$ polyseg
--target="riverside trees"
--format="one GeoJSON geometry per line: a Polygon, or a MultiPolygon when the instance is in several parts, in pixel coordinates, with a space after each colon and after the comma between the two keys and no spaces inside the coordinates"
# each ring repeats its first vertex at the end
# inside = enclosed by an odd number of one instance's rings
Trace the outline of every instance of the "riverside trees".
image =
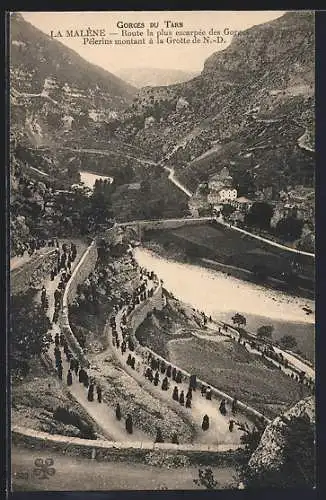
{"type": "Polygon", "coordinates": [[[263,325],[257,329],[257,337],[260,338],[271,339],[272,337],[273,332],[274,328],[272,325],[263,325]]]}

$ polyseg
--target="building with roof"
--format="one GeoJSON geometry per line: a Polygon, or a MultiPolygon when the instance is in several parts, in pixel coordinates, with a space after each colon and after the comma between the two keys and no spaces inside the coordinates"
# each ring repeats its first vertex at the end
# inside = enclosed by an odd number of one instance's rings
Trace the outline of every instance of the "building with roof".
{"type": "Polygon", "coordinates": [[[208,188],[209,192],[207,197],[208,201],[211,205],[219,205],[225,203],[231,203],[235,201],[237,197],[237,189],[233,187],[233,179],[227,167],[224,167],[219,173],[215,174],[209,178],[208,184],[208,188]]]}

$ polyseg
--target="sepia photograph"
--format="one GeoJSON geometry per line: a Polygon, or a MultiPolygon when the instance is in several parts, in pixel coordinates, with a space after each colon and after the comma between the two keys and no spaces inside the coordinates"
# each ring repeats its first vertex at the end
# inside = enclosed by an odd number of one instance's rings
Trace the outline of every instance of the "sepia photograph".
{"type": "Polygon", "coordinates": [[[8,257],[10,286],[8,335],[10,386],[11,491],[236,490],[271,488],[316,488],[315,365],[315,11],[231,11],[37,11],[8,12],[9,102],[9,233],[8,257]]]}

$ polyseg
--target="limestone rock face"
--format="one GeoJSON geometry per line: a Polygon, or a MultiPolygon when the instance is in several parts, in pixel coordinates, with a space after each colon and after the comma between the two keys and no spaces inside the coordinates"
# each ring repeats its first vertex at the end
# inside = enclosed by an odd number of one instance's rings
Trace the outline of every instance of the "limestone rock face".
{"type": "Polygon", "coordinates": [[[249,474],[254,476],[256,481],[261,482],[264,486],[267,480],[268,485],[279,479],[283,482],[289,481],[289,486],[291,486],[293,469],[293,464],[299,476],[302,476],[302,483],[310,485],[312,476],[314,476],[314,449],[315,415],[315,398],[311,396],[300,401],[292,408],[277,418],[270,424],[266,428],[261,439],[260,443],[250,459],[248,466],[249,474]]]}

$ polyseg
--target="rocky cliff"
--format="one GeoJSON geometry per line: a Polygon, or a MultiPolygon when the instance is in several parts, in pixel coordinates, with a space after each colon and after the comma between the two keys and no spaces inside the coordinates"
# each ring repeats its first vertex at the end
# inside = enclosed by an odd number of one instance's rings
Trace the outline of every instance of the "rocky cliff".
{"type": "Polygon", "coordinates": [[[113,119],[131,102],[135,89],[108,71],[89,63],[72,50],[39,30],[29,23],[19,13],[12,13],[10,20],[10,75],[11,109],[11,130],[19,138],[38,146],[56,144],[58,136],[66,140],[70,135],[75,138],[87,127],[92,130],[95,124],[102,121],[113,119]]]}
{"type": "Polygon", "coordinates": [[[294,486],[298,487],[303,486],[313,487],[315,483],[315,397],[310,397],[302,400],[267,426],[256,450],[251,457],[248,466],[248,478],[250,486],[294,486]]]}
{"type": "Polygon", "coordinates": [[[273,184],[278,189],[288,184],[313,184],[314,118],[314,16],[312,12],[289,12],[274,21],[255,26],[236,35],[227,49],[215,53],[206,60],[202,73],[190,81],[166,87],[148,87],[140,91],[128,112],[117,134],[145,149],[154,156],[177,168],[179,176],[192,190],[209,175],[219,170],[225,165],[229,166],[237,178],[248,172],[257,188],[273,184]],[[150,126],[145,126],[145,117],[153,116],[150,126]]]}

